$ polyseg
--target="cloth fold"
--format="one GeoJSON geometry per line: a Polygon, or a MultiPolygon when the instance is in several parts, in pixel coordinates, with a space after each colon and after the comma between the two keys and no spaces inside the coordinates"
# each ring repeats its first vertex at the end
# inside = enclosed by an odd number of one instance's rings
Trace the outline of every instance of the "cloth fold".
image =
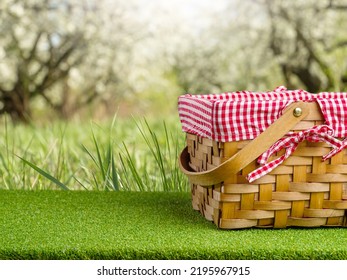
{"type": "Polygon", "coordinates": [[[292,154],[297,148],[300,143],[304,141],[315,142],[324,142],[333,148],[328,154],[322,157],[322,160],[327,160],[347,146],[347,140],[341,141],[333,136],[334,132],[332,128],[326,125],[318,125],[320,126],[315,126],[309,129],[298,132],[291,132],[287,134],[287,136],[279,140],[275,143],[264,153],[258,158],[258,163],[263,165],[247,175],[248,182],[252,182],[256,180],[270,172],[278,166],[292,154]],[[285,153],[281,156],[269,162],[268,161],[271,156],[283,149],[285,149],[285,153]]]}

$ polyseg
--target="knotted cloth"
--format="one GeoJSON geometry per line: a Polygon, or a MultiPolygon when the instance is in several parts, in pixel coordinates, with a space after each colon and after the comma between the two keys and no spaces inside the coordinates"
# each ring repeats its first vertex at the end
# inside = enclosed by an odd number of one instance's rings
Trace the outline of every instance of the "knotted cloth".
{"type": "Polygon", "coordinates": [[[322,157],[322,160],[327,160],[347,146],[347,141],[341,141],[338,139],[333,137],[333,130],[329,126],[325,125],[319,125],[306,130],[295,133],[293,132],[289,132],[286,137],[279,140],[274,144],[264,153],[258,158],[258,163],[262,165],[262,166],[248,174],[247,178],[250,183],[270,172],[278,166],[292,154],[297,148],[300,143],[304,141],[315,142],[324,142],[333,148],[328,154],[322,157]],[[281,156],[270,162],[268,162],[269,158],[274,154],[285,148],[285,153],[281,156]]]}

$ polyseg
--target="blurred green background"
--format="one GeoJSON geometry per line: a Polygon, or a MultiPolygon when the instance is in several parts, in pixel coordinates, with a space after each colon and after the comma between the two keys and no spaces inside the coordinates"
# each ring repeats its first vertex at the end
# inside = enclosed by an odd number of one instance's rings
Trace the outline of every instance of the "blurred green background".
{"type": "Polygon", "coordinates": [[[301,88],[311,92],[330,91],[345,91],[347,86],[347,2],[336,0],[298,0],[294,1],[268,0],[214,0],[179,0],[171,1],[149,0],[2,0],[0,6],[0,116],[7,115],[16,122],[40,122],[61,119],[106,119],[115,114],[126,117],[130,115],[153,116],[163,118],[176,114],[177,96],[186,93],[215,93],[240,90],[268,91],[282,84],[291,89],[301,88]]]}

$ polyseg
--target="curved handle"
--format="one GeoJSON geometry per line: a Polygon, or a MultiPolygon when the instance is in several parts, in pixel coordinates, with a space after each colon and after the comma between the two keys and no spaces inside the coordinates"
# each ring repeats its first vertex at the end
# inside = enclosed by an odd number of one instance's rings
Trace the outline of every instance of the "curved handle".
{"type": "Polygon", "coordinates": [[[308,104],[302,101],[292,103],[292,104],[287,107],[283,115],[279,118],[257,137],[251,141],[242,149],[236,154],[218,166],[208,171],[198,172],[193,171],[189,166],[189,155],[187,146],[180,155],[179,162],[180,168],[183,173],[188,176],[190,183],[197,184],[205,186],[209,186],[223,182],[231,174],[236,174],[254,160],[271,147],[273,143],[274,143],[281,138],[310,113],[308,104]]]}

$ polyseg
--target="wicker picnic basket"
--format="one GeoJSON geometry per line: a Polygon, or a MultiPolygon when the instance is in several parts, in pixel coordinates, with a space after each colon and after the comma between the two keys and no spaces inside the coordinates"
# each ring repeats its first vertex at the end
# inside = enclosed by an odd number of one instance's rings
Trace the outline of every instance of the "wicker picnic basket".
{"type": "Polygon", "coordinates": [[[329,93],[311,94],[301,90],[289,91],[282,87],[272,92],[260,93],[246,92],[226,93],[219,95],[184,95],[179,98],[179,113],[183,129],[186,133],[187,146],[182,152],[179,160],[181,169],[188,177],[191,187],[193,208],[200,211],[206,219],[214,222],[219,228],[234,229],[255,227],[268,228],[338,226],[347,226],[347,154],[345,136],[347,137],[347,93],[329,93]]]}

